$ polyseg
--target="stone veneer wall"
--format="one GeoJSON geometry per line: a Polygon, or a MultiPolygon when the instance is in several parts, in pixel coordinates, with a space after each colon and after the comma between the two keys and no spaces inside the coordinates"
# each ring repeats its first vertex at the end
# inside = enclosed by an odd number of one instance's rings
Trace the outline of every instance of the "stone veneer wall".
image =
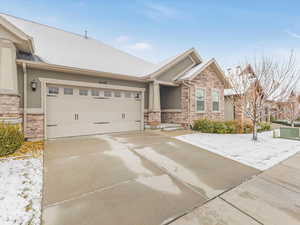
{"type": "Polygon", "coordinates": [[[44,114],[27,114],[27,124],[26,128],[25,137],[31,139],[37,139],[39,140],[44,138],[44,114]]]}
{"type": "Polygon", "coordinates": [[[148,112],[147,124],[150,125],[154,125],[152,126],[159,125],[161,122],[161,112],[159,111],[152,111],[148,112]]]}
{"type": "Polygon", "coordinates": [[[191,123],[196,120],[205,118],[213,120],[224,121],[224,85],[212,68],[209,67],[193,79],[189,84],[190,88],[184,85],[181,85],[181,108],[182,112],[162,112],[162,123],[179,123],[185,126],[187,126],[191,123]],[[205,112],[196,112],[196,95],[195,97],[196,88],[205,88],[205,112]],[[220,112],[212,112],[212,90],[216,89],[220,91],[220,112]],[[190,101],[190,109],[188,109],[190,101]],[[189,95],[189,90],[190,92],[190,98],[189,95]]]}
{"type": "MultiPolygon", "coordinates": [[[[0,94],[0,121],[6,121],[10,123],[18,124],[22,125],[23,114],[21,109],[20,108],[20,96],[16,95],[4,94],[0,94]]],[[[27,114],[27,126],[25,132],[25,137],[31,139],[43,139],[44,137],[44,115],[42,114],[27,114]]]]}
{"type": "Polygon", "coordinates": [[[15,118],[17,119],[21,117],[20,114],[20,96],[16,95],[4,94],[0,94],[0,118],[15,118]]]}

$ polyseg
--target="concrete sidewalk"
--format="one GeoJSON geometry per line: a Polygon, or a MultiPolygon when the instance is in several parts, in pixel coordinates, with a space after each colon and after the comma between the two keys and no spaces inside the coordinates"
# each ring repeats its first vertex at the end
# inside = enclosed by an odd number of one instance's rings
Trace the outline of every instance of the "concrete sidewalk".
{"type": "Polygon", "coordinates": [[[241,225],[239,224],[248,225],[248,224],[281,225],[285,224],[292,225],[300,225],[300,154],[297,154],[278,165],[268,170],[254,178],[246,182],[210,201],[195,210],[170,224],[175,225],[241,225]]]}

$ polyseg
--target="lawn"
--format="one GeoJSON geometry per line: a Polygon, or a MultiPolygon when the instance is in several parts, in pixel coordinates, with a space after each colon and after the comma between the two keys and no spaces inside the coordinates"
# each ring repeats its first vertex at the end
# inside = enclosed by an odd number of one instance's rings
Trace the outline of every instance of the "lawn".
{"type": "MultiPolygon", "coordinates": [[[[23,148],[15,153],[14,155],[0,158],[0,225],[39,225],[41,221],[42,180],[43,162],[41,151],[28,151],[23,148]]],[[[23,145],[26,146],[27,142],[23,145]]]]}
{"type": "Polygon", "coordinates": [[[256,168],[260,170],[265,170],[275,165],[291,156],[300,151],[300,141],[286,140],[288,139],[273,138],[272,132],[264,132],[258,134],[258,141],[252,141],[252,134],[218,134],[196,133],[185,135],[175,137],[180,140],[191,144],[239,162],[252,167],[256,168]]]}

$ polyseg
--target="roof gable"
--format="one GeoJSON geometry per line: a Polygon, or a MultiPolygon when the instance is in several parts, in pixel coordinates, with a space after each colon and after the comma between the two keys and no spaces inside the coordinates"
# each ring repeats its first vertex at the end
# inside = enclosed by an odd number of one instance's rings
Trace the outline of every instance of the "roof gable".
{"type": "Polygon", "coordinates": [[[16,44],[17,47],[22,50],[25,51],[32,53],[34,52],[34,46],[32,38],[25,33],[20,29],[13,24],[0,14],[0,24],[2,28],[0,30],[3,36],[2,38],[7,38],[16,44]]]}
{"type": "Polygon", "coordinates": [[[189,57],[197,64],[202,62],[202,58],[200,56],[194,48],[192,48],[188,50],[175,56],[168,59],[158,64],[149,71],[148,72],[149,75],[147,76],[152,79],[161,75],[161,74],[169,69],[174,66],[182,60],[186,58],[187,57],[189,57]]]}
{"type": "Polygon", "coordinates": [[[188,71],[182,76],[178,78],[178,81],[187,80],[192,80],[200,74],[206,69],[211,66],[213,66],[215,70],[218,73],[216,73],[220,80],[224,83],[226,89],[227,88],[231,87],[223,71],[217,62],[213,57],[212,59],[211,59],[205,63],[204,63],[197,65],[190,70],[188,71]]]}

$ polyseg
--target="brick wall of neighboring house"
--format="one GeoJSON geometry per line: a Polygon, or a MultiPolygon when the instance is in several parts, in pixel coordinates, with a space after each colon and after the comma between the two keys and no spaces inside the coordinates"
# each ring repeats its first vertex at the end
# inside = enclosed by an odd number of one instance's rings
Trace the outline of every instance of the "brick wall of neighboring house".
{"type": "Polygon", "coordinates": [[[185,125],[187,125],[192,122],[199,119],[207,118],[207,119],[223,121],[224,119],[224,85],[212,68],[209,67],[193,79],[190,83],[190,88],[185,85],[181,85],[181,113],[177,112],[162,112],[162,122],[167,123],[179,123],[185,125]],[[196,98],[195,94],[196,92],[196,88],[205,88],[205,112],[201,113],[196,111],[196,98]],[[220,94],[220,108],[219,112],[212,112],[212,90],[219,90],[220,94]]]}
{"type": "Polygon", "coordinates": [[[26,128],[25,137],[31,139],[43,139],[44,137],[44,114],[27,114],[27,124],[26,128]]]}

